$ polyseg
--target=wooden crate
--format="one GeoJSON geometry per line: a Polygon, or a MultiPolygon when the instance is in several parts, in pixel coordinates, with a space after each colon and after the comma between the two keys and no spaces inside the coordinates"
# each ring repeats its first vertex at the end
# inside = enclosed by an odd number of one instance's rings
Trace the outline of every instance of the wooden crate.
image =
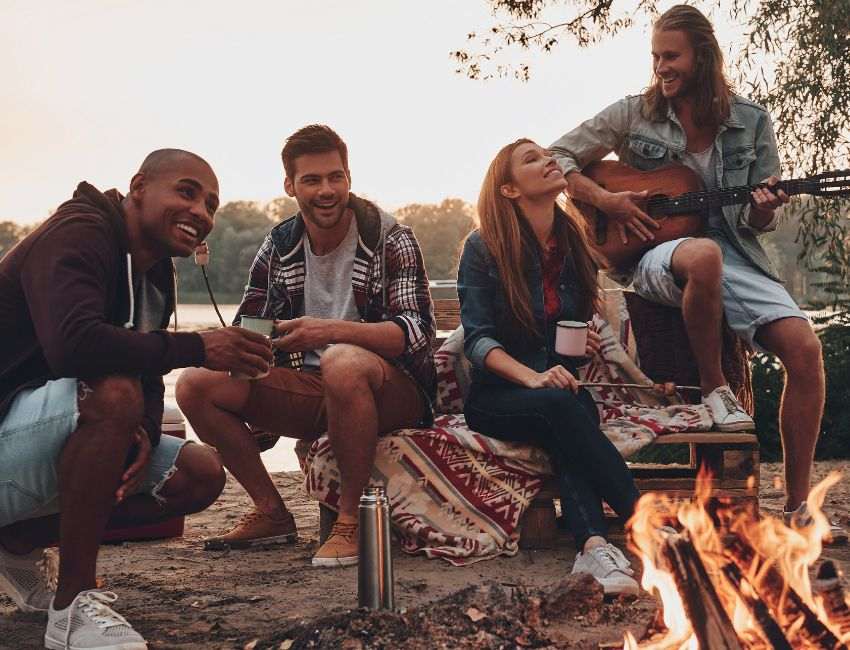
{"type": "MultiPolygon", "coordinates": [[[[675,500],[689,500],[694,497],[697,473],[703,468],[710,472],[713,497],[758,507],[759,482],[759,447],[756,435],[749,433],[700,432],[671,434],[657,438],[654,444],[688,444],[690,449],[690,460],[689,464],[630,463],[629,468],[641,493],[653,492],[662,493],[675,500]]],[[[526,511],[521,522],[520,546],[524,548],[549,548],[555,546],[557,535],[556,513],[554,499],[560,498],[556,481],[550,481],[541,489],[532,505],[526,511]]]]}

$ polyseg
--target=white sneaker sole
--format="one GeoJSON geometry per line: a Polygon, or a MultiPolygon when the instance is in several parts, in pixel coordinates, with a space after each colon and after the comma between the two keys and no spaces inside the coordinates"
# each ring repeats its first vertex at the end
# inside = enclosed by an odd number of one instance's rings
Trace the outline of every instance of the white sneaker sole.
{"type": "Polygon", "coordinates": [[[755,431],[756,426],[754,421],[750,420],[751,421],[738,422],[726,424],[722,424],[714,423],[711,428],[716,431],[723,432],[750,432],[755,431]]]}
{"type": "Polygon", "coordinates": [[[623,595],[638,596],[639,594],[640,588],[636,581],[613,581],[596,578],[596,579],[603,587],[605,595],[623,595]]]}
{"type": "Polygon", "coordinates": [[[339,567],[352,566],[358,564],[358,556],[352,556],[354,557],[331,558],[322,558],[312,557],[312,565],[319,567],[339,567]]]}
{"type": "Polygon", "coordinates": [[[70,645],[66,646],[63,639],[62,641],[53,639],[45,635],[44,640],[45,647],[51,650],[143,650],[148,650],[148,645],[144,642],[132,642],[120,644],[114,644],[98,646],[80,646],[70,645]]]}

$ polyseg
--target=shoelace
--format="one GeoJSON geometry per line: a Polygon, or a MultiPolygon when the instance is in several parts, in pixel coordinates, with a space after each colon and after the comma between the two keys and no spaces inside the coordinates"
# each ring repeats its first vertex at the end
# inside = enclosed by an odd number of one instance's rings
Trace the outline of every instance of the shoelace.
{"type": "Polygon", "coordinates": [[[719,392],[722,402],[728,413],[733,414],[739,412],[743,412],[737,402],[732,395],[730,391],[723,390],[719,392]]]}
{"type": "Polygon", "coordinates": [[[336,521],[333,526],[329,538],[336,536],[340,536],[346,539],[348,542],[353,543],[355,534],[357,530],[357,523],[349,523],[336,521]]]}
{"type": "Polygon", "coordinates": [[[101,592],[91,591],[79,595],[74,599],[69,607],[66,619],[65,646],[69,648],[69,639],[72,627],[71,620],[75,606],[91,619],[100,630],[121,625],[131,627],[124,618],[113,610],[109,605],[117,600],[117,596],[114,592],[108,591],[101,592]]]}
{"type": "Polygon", "coordinates": [[[44,550],[43,558],[34,563],[40,578],[49,592],[55,592],[58,584],[59,566],[59,550],[51,547],[44,550]]]}
{"type": "Polygon", "coordinates": [[[594,548],[589,551],[597,558],[609,572],[616,571],[620,571],[630,576],[635,573],[630,567],[630,563],[625,557],[622,552],[611,544],[594,548]]]}

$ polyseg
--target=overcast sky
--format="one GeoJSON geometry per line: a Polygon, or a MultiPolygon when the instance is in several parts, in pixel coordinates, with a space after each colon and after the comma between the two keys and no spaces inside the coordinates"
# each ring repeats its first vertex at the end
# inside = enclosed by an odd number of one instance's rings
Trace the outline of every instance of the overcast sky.
{"type": "Polygon", "coordinates": [[[368,195],[389,209],[413,202],[437,202],[448,196],[474,201],[487,166],[499,147],[523,135],[546,145],[611,102],[646,85],[650,75],[649,33],[640,27],[586,51],[565,42],[548,56],[516,56],[534,64],[532,82],[523,84],[511,79],[472,81],[456,75],[449,51],[465,45],[466,34],[492,24],[486,0],[241,0],[175,0],[171,2],[129,0],[0,0],[0,219],[27,223],[40,220],[70,195],[79,180],[123,190],[147,152],[161,147],[189,148],[207,159],[218,174],[223,200],[269,200],[282,194],[283,174],[279,153],[285,137],[303,125],[321,121],[335,128],[348,143],[354,191],[368,195]]]}

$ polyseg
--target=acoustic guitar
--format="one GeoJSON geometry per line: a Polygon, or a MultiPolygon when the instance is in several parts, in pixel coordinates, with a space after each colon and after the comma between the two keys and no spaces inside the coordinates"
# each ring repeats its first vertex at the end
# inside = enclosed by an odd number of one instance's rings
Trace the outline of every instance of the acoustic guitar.
{"type": "MultiPolygon", "coordinates": [[[[685,165],[668,165],[652,171],[640,171],[620,162],[605,160],[590,164],[582,170],[583,174],[610,192],[632,191],[637,192],[648,191],[647,198],[636,204],[660,224],[660,229],[652,230],[655,240],[643,242],[632,232],[628,232],[628,243],[623,243],[614,220],[593,205],[578,201],[573,202],[589,223],[592,244],[604,270],[621,270],[629,267],[647,250],[661,243],[682,237],[696,236],[707,228],[709,208],[748,203],[754,189],[765,187],[767,183],[709,190],[705,190],[701,179],[695,171],[685,165]]],[[[826,172],[803,179],[782,180],[776,185],[788,195],[805,194],[836,197],[850,195],[850,170],[826,172]]]]}

